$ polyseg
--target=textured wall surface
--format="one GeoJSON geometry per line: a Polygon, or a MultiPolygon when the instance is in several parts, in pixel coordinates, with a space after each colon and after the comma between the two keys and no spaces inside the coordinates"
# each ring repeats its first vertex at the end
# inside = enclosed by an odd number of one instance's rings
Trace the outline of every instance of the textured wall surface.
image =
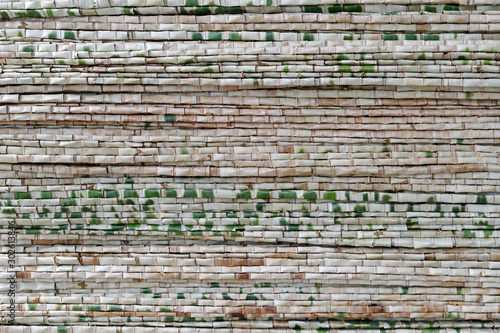
{"type": "Polygon", "coordinates": [[[499,110],[500,4],[494,0],[233,0],[98,0],[0,1],[0,235],[0,296],[3,317],[9,312],[9,278],[16,270],[16,327],[0,326],[0,332],[213,332],[271,331],[310,332],[361,331],[492,332],[500,326],[500,223],[499,110]],[[8,267],[8,223],[15,223],[16,267],[8,267]]]}

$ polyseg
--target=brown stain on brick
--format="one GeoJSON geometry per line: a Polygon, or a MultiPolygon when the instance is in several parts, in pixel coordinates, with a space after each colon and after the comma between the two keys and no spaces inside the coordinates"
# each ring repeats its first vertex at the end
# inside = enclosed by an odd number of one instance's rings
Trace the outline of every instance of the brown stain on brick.
{"type": "Polygon", "coordinates": [[[16,272],[16,277],[19,278],[30,278],[30,273],[28,272],[16,272]]]}
{"type": "Polygon", "coordinates": [[[247,261],[248,266],[264,266],[265,264],[265,260],[263,259],[248,258],[247,261]]]}
{"type": "Polygon", "coordinates": [[[500,252],[494,252],[490,253],[490,260],[495,261],[500,261],[500,252]]]}
{"type": "Polygon", "coordinates": [[[243,266],[247,265],[247,259],[239,258],[228,258],[224,259],[220,258],[215,258],[214,261],[215,266],[224,266],[228,267],[239,266],[243,266]]]}
{"type": "Polygon", "coordinates": [[[262,307],[245,306],[243,309],[243,312],[246,314],[262,314],[263,312],[263,311],[262,307]]]}
{"type": "Polygon", "coordinates": [[[281,153],[293,153],[294,151],[294,146],[278,146],[278,152],[281,153]]]}
{"type": "Polygon", "coordinates": [[[55,242],[53,240],[39,239],[33,239],[32,241],[33,245],[51,245],[55,242]]]}
{"type": "Polygon", "coordinates": [[[81,265],[99,265],[100,263],[99,258],[92,256],[83,256],[79,258],[79,260],[81,265]]]}
{"type": "Polygon", "coordinates": [[[270,258],[288,258],[288,254],[286,253],[274,253],[269,255],[270,258]]]}
{"type": "Polygon", "coordinates": [[[368,311],[371,313],[380,313],[385,312],[385,307],[383,306],[370,306],[372,307],[368,307],[368,311]]]}
{"type": "Polygon", "coordinates": [[[263,313],[268,314],[278,313],[277,311],[277,307],[275,306],[264,306],[263,309],[263,313]]]}
{"type": "Polygon", "coordinates": [[[245,316],[244,314],[240,313],[231,313],[230,316],[232,318],[244,318],[245,316]]]}
{"type": "Polygon", "coordinates": [[[305,273],[292,273],[290,274],[291,278],[292,279],[305,279],[305,273]]]}

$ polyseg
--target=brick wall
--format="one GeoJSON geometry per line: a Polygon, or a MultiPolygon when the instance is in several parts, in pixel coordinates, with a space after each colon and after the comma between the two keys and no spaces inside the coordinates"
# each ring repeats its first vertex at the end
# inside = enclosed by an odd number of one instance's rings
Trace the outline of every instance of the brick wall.
{"type": "Polygon", "coordinates": [[[16,222],[17,265],[16,327],[2,326],[0,332],[269,332],[406,331],[495,332],[500,324],[500,236],[499,97],[500,4],[495,0],[469,1],[298,0],[235,1],[215,0],[59,0],[47,1],[0,1],[0,170],[1,300],[3,316],[8,306],[8,224],[16,222]]]}

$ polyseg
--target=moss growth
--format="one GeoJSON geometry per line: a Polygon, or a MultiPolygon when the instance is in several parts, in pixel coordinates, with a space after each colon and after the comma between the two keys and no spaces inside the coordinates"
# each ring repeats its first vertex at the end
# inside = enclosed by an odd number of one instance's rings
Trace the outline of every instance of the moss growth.
{"type": "Polygon", "coordinates": [[[316,192],[314,191],[307,191],[303,193],[304,200],[305,199],[312,202],[317,200],[318,197],[316,192]]]}
{"type": "Polygon", "coordinates": [[[167,199],[168,198],[176,198],[177,196],[177,191],[173,189],[166,189],[165,191],[167,199]]]}
{"type": "Polygon", "coordinates": [[[279,198],[282,199],[296,199],[297,197],[297,195],[295,191],[289,190],[283,190],[279,192],[279,198]]]}
{"type": "Polygon", "coordinates": [[[101,311],[101,306],[99,305],[87,305],[87,311],[101,311]]]}
{"type": "Polygon", "coordinates": [[[478,195],[476,198],[476,203],[479,204],[487,204],[487,199],[486,195],[478,195]]]}
{"type": "Polygon", "coordinates": [[[343,7],[343,11],[350,12],[361,12],[363,11],[363,7],[360,5],[344,5],[343,7]]]}
{"type": "Polygon", "coordinates": [[[423,41],[433,41],[440,40],[440,39],[439,35],[435,34],[426,34],[423,39],[425,40],[423,41]]]}
{"type": "Polygon", "coordinates": [[[247,294],[245,299],[248,300],[260,300],[252,293],[248,293],[250,294],[247,294]]]}
{"type": "Polygon", "coordinates": [[[237,195],[237,199],[250,199],[252,198],[251,193],[252,192],[245,190],[240,191],[237,195]]]}
{"type": "Polygon", "coordinates": [[[406,222],[406,226],[409,228],[411,228],[416,225],[418,225],[418,222],[413,220],[412,218],[407,218],[406,222]]]}
{"type": "Polygon", "coordinates": [[[322,197],[326,200],[331,200],[335,201],[337,199],[336,192],[330,191],[324,193],[324,197],[322,197]]]}
{"type": "Polygon", "coordinates": [[[314,40],[314,35],[310,33],[304,33],[303,40],[306,41],[314,41],[315,39],[314,40]]]}
{"type": "Polygon", "coordinates": [[[198,7],[194,9],[189,11],[189,14],[194,15],[200,16],[211,15],[212,13],[210,9],[211,8],[205,7],[198,7]]]}
{"type": "Polygon", "coordinates": [[[470,230],[464,230],[463,233],[463,237],[466,238],[476,238],[476,234],[470,230]]]}
{"type": "Polygon", "coordinates": [[[65,31],[64,34],[64,39],[75,39],[75,35],[74,32],[70,31],[65,31]]]}
{"type": "Polygon", "coordinates": [[[309,13],[323,13],[323,11],[321,7],[313,5],[309,5],[304,7],[304,12],[309,13]]]}
{"type": "Polygon", "coordinates": [[[34,47],[32,46],[27,46],[23,47],[23,52],[34,52],[34,47]]]}
{"type": "Polygon", "coordinates": [[[175,122],[175,115],[171,115],[167,114],[164,116],[165,122],[171,123],[175,122]]]}
{"type": "Polygon", "coordinates": [[[89,190],[88,193],[88,197],[91,198],[102,198],[103,196],[103,195],[102,191],[98,190],[89,190]]]}
{"type": "Polygon", "coordinates": [[[203,189],[201,193],[201,197],[204,198],[214,198],[214,193],[212,189],[203,189]]]}
{"type": "Polygon", "coordinates": [[[63,199],[63,206],[77,206],[77,203],[75,198],[67,198],[63,199]]]}
{"type": "Polygon", "coordinates": [[[145,197],[147,198],[156,197],[160,197],[160,193],[159,190],[155,189],[146,189],[145,192],[145,197]]]}
{"type": "Polygon", "coordinates": [[[383,36],[383,40],[386,41],[398,40],[399,39],[397,35],[395,34],[386,34],[383,36]]]}
{"type": "Polygon", "coordinates": [[[183,197],[186,198],[196,198],[198,197],[197,192],[195,189],[185,189],[183,197]]]}
{"type": "Polygon", "coordinates": [[[30,193],[28,192],[16,192],[15,195],[15,199],[32,199],[32,197],[30,193]]]}
{"type": "Polygon", "coordinates": [[[215,14],[243,14],[244,12],[242,8],[240,7],[217,7],[215,11],[215,14]]]}
{"type": "Polygon", "coordinates": [[[182,228],[182,225],[179,223],[173,223],[175,224],[170,224],[168,227],[168,231],[171,232],[180,232],[182,228]]]}
{"type": "Polygon", "coordinates": [[[209,40],[222,40],[222,33],[220,32],[214,31],[210,31],[208,37],[209,40]]]}
{"type": "Polygon", "coordinates": [[[27,12],[27,16],[31,18],[40,18],[43,16],[36,10],[28,10],[27,12]]]}
{"type": "Polygon", "coordinates": [[[198,32],[193,32],[192,35],[192,40],[202,40],[203,38],[202,34],[198,32]]]}
{"type": "Polygon", "coordinates": [[[459,11],[459,5],[457,4],[448,4],[444,6],[443,11],[459,11]]]}
{"type": "Polygon", "coordinates": [[[270,31],[266,32],[265,36],[265,40],[268,41],[272,41],[276,40],[274,38],[274,33],[270,31]]]}
{"type": "Polygon", "coordinates": [[[259,199],[270,199],[271,195],[270,191],[268,190],[259,190],[258,192],[257,190],[256,198],[259,199]]]}
{"type": "Polygon", "coordinates": [[[342,12],[342,6],[340,5],[335,5],[331,7],[328,7],[328,13],[333,14],[337,13],[342,12]]]}
{"type": "Polygon", "coordinates": [[[241,35],[239,33],[235,32],[230,32],[232,33],[229,33],[228,39],[231,41],[241,41],[242,39],[241,35]]]}
{"type": "Polygon", "coordinates": [[[193,212],[192,215],[193,213],[193,218],[197,219],[202,218],[206,218],[206,213],[204,212],[193,212]]]}
{"type": "Polygon", "coordinates": [[[361,71],[364,72],[375,72],[375,66],[373,65],[362,65],[361,67],[361,71]]]}
{"type": "Polygon", "coordinates": [[[128,189],[124,191],[124,197],[127,198],[138,198],[139,196],[136,190],[130,189],[128,189]]]}
{"type": "Polygon", "coordinates": [[[409,34],[405,34],[405,40],[416,40],[418,39],[416,34],[408,33],[409,34]]]}
{"type": "Polygon", "coordinates": [[[437,13],[437,11],[436,7],[427,5],[424,7],[424,11],[432,13],[437,13]]]}
{"type": "Polygon", "coordinates": [[[109,307],[109,311],[114,312],[119,312],[124,310],[120,307],[121,306],[116,305],[112,305],[109,307]]]}
{"type": "Polygon", "coordinates": [[[367,211],[366,206],[361,205],[357,205],[354,207],[355,217],[361,217],[363,213],[367,211]]]}
{"type": "Polygon", "coordinates": [[[114,190],[105,190],[105,197],[108,198],[118,198],[119,196],[119,195],[118,191],[114,190]]]}

